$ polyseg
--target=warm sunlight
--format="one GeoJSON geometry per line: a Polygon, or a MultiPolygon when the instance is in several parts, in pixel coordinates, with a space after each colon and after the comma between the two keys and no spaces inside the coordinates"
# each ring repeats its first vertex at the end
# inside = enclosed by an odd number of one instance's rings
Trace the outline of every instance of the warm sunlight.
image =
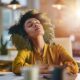
{"type": "Polygon", "coordinates": [[[65,5],[57,4],[53,4],[52,7],[55,8],[59,9],[60,11],[64,6],[65,5]]]}
{"type": "Polygon", "coordinates": [[[77,6],[76,9],[75,13],[76,11],[76,15],[79,19],[80,17],[80,6],[77,6]]]}

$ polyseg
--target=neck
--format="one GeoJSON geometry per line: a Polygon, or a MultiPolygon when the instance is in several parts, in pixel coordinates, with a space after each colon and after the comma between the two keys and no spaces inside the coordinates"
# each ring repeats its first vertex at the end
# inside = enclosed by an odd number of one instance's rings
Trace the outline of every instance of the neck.
{"type": "Polygon", "coordinates": [[[38,36],[36,39],[32,39],[33,44],[36,49],[43,50],[45,42],[44,41],[43,37],[42,36],[38,36]]]}

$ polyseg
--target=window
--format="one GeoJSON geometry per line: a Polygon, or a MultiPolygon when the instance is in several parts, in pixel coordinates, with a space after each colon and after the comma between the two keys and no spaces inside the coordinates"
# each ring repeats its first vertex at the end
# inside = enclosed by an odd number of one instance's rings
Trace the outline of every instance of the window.
{"type": "Polygon", "coordinates": [[[10,9],[3,9],[2,12],[2,26],[5,28],[3,29],[8,28],[9,28],[9,27],[12,23],[12,13],[10,9]]]}
{"type": "MultiPolygon", "coordinates": [[[[9,48],[13,47],[12,43],[10,39],[10,35],[8,34],[8,30],[10,27],[11,26],[16,23],[19,19],[21,14],[21,11],[19,10],[12,10],[7,8],[3,8],[2,11],[2,21],[3,31],[2,35],[4,40],[4,44],[7,40],[8,42],[7,48],[8,47],[9,48]]],[[[22,6],[26,6],[27,4],[27,0],[18,0],[22,6]]],[[[5,4],[9,4],[12,0],[1,0],[1,2],[5,4]]]]}
{"type": "Polygon", "coordinates": [[[10,40],[10,35],[8,33],[8,29],[19,20],[20,15],[20,11],[18,10],[12,11],[14,10],[7,9],[3,9],[2,12],[2,22],[3,28],[3,32],[2,37],[3,35],[4,42],[8,41],[8,43],[7,47],[10,48],[13,46],[11,41],[10,40]]]}

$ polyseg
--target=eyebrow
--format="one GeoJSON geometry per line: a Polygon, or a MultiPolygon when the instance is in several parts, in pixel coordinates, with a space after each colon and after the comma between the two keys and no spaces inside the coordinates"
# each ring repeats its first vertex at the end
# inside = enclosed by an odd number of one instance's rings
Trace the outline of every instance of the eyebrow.
{"type": "Polygon", "coordinates": [[[31,23],[31,21],[26,22],[29,23],[31,23]]]}

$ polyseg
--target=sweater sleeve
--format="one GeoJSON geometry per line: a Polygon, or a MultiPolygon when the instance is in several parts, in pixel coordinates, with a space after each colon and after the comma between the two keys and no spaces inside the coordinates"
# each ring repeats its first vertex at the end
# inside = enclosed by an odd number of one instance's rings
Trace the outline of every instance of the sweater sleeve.
{"type": "Polygon", "coordinates": [[[62,46],[58,45],[57,46],[57,52],[59,55],[60,59],[64,66],[65,64],[70,72],[75,74],[78,73],[79,69],[78,70],[78,66],[76,62],[69,54],[62,46]]]}
{"type": "Polygon", "coordinates": [[[20,72],[20,68],[23,66],[31,66],[31,64],[25,62],[26,57],[28,59],[29,59],[30,55],[28,51],[24,50],[20,50],[22,51],[19,51],[17,56],[13,62],[12,66],[12,70],[15,74],[19,74],[20,72]]]}

